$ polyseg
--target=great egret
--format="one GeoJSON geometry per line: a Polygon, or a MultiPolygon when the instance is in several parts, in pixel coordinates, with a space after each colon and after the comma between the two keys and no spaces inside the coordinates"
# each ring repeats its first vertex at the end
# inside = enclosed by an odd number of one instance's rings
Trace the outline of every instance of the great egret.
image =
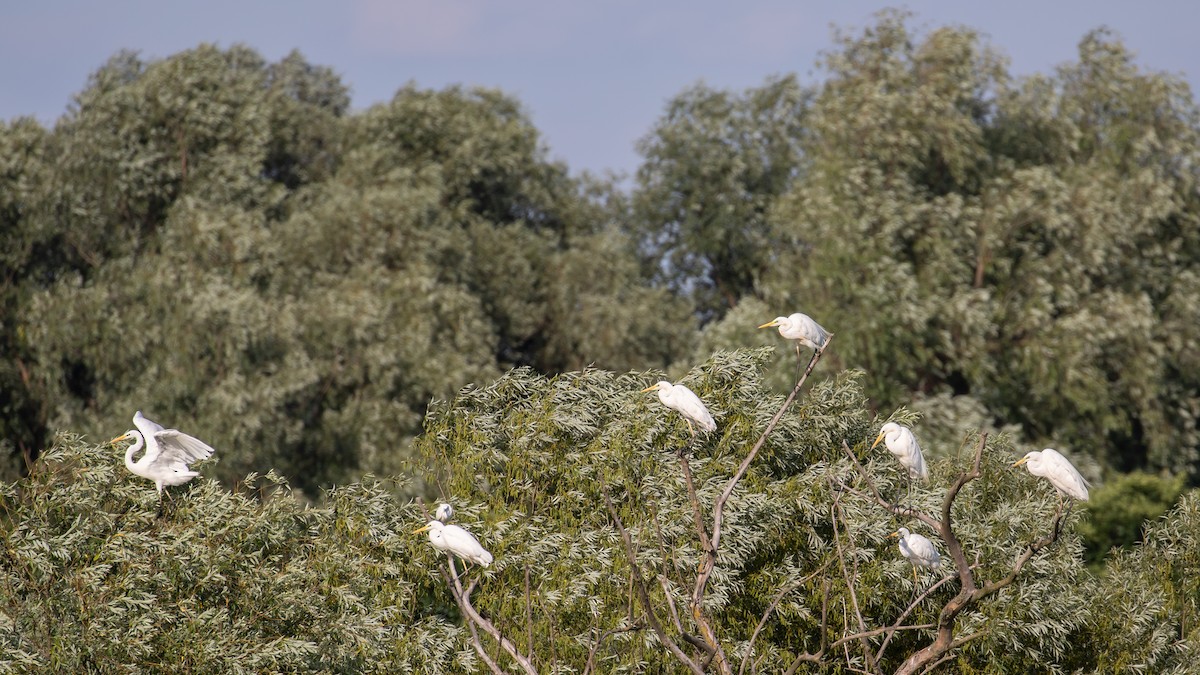
{"type": "Polygon", "coordinates": [[[1047,448],[1040,451],[1030,451],[1024,457],[1013,464],[1014,468],[1024,464],[1032,475],[1046,478],[1056,489],[1060,495],[1068,496],[1081,501],[1088,501],[1089,497],[1088,490],[1089,484],[1067,458],[1052,448],[1047,448]]]}
{"type": "Polygon", "coordinates": [[[136,411],[132,421],[137,429],[128,431],[110,441],[111,445],[125,440],[134,439],[133,445],[127,449],[124,458],[126,468],[133,474],[154,481],[161,502],[163,486],[182,485],[200,474],[189,469],[189,463],[205,459],[213,455],[214,449],[198,439],[174,429],[168,429],[144,417],[140,411],[136,411]],[[145,452],[137,462],[133,461],[133,455],[145,445],[145,452]]]}
{"type": "Polygon", "coordinates": [[[493,556],[483,548],[476,538],[469,532],[463,528],[455,525],[447,525],[439,520],[431,520],[424,526],[414,531],[414,533],[427,532],[430,543],[438,550],[452,553],[463,559],[487,567],[493,562],[493,556]]]}
{"type": "Polygon", "coordinates": [[[454,511],[452,506],[447,503],[440,503],[435,512],[435,519],[443,523],[447,522],[453,517],[454,511]]]}
{"type": "Polygon", "coordinates": [[[800,348],[801,344],[817,351],[823,350],[830,334],[810,317],[802,313],[794,313],[786,317],[778,317],[767,323],[762,325],[758,328],[778,327],[779,334],[784,338],[796,341],[796,351],[799,359],[800,348]]]}
{"type": "Polygon", "coordinates": [[[888,422],[882,426],[880,431],[870,449],[874,449],[882,440],[887,448],[908,471],[909,475],[913,478],[924,480],[928,479],[928,472],[921,449],[913,433],[909,428],[893,422],[888,422]]]}
{"type": "Polygon", "coordinates": [[[684,385],[678,384],[674,385],[666,381],[660,381],[653,385],[640,391],[644,393],[657,390],[659,399],[664,405],[677,411],[683,416],[693,434],[691,423],[695,422],[703,431],[711,432],[715,431],[717,427],[706,407],[697,395],[684,385]]]}
{"type": "Polygon", "coordinates": [[[898,545],[901,553],[913,566],[915,584],[917,580],[917,568],[921,567],[931,569],[935,569],[940,566],[940,556],[933,543],[923,535],[909,532],[906,528],[901,527],[889,537],[898,538],[898,545]]]}

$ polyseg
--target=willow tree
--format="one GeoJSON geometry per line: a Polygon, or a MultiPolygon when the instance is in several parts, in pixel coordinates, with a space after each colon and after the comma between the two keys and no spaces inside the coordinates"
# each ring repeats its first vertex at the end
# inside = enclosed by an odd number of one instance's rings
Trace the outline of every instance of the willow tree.
{"type": "Polygon", "coordinates": [[[497,558],[492,567],[465,572],[430,548],[426,564],[443,567],[444,597],[454,600],[464,623],[478,627],[480,648],[495,656],[498,667],[537,672],[559,669],[613,672],[668,669],[695,672],[778,672],[813,667],[907,672],[948,659],[966,669],[1000,662],[1013,669],[1040,667],[1065,655],[1068,635],[1083,626],[1088,613],[1077,583],[1085,573],[1071,520],[1049,488],[1010,467],[1014,452],[1005,438],[975,438],[933,465],[933,481],[900,504],[906,482],[887,453],[867,450],[878,424],[866,411],[859,375],[845,372],[789,399],[768,393],[761,381],[768,351],[718,353],[681,380],[703,398],[719,427],[713,434],[693,435],[680,417],[640,390],[659,373],[617,374],[592,369],[548,378],[520,369],[432,409],[419,445],[429,464],[445,468],[426,481],[464,514],[462,521],[497,558]],[[914,585],[911,568],[887,537],[903,524],[933,535],[950,565],[914,585]]]}

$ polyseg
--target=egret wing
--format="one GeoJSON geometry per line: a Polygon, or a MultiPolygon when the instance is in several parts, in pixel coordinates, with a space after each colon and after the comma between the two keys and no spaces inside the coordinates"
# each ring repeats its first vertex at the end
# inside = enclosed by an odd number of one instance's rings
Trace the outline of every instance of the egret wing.
{"type": "Polygon", "coordinates": [[[928,566],[936,566],[940,559],[940,555],[931,541],[927,538],[918,534],[913,534],[908,537],[907,542],[910,548],[919,562],[928,566]]]}
{"type": "Polygon", "coordinates": [[[216,451],[200,440],[174,429],[164,429],[154,434],[159,446],[159,454],[150,460],[150,464],[168,466],[176,470],[187,470],[189,463],[208,458],[216,451]]]}
{"type": "Polygon", "coordinates": [[[679,411],[689,418],[693,420],[703,429],[710,432],[716,429],[715,421],[700,398],[688,388],[682,385],[676,385],[674,393],[675,402],[679,411]]]}

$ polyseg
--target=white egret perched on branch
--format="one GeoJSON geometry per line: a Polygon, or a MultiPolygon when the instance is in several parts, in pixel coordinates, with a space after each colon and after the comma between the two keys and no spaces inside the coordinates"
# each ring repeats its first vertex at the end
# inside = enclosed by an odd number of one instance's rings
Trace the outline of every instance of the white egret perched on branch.
{"type": "Polygon", "coordinates": [[[688,424],[689,429],[694,435],[695,431],[692,427],[692,421],[705,431],[712,432],[716,430],[716,424],[706,407],[699,397],[686,386],[665,381],[660,381],[653,385],[640,391],[644,393],[657,390],[660,401],[666,406],[679,412],[688,424]]]}
{"type": "Polygon", "coordinates": [[[132,438],[135,442],[126,451],[124,459],[126,468],[132,473],[155,482],[160,501],[164,486],[174,486],[186,483],[200,474],[189,469],[189,463],[209,458],[215,450],[198,439],[174,429],[168,429],[144,417],[138,410],[132,420],[137,429],[128,431],[110,441],[111,445],[132,438]],[[145,445],[145,451],[141,458],[135,462],[132,456],[145,445]]]}
{"type": "MultiPolygon", "coordinates": [[[[465,560],[487,567],[493,562],[493,557],[470,532],[459,526],[445,524],[439,520],[431,520],[424,526],[414,531],[414,533],[428,532],[428,538],[431,544],[438,550],[452,553],[465,560]]],[[[442,513],[439,507],[438,514],[442,513]]]]}
{"type": "Polygon", "coordinates": [[[888,449],[907,470],[910,477],[922,480],[928,479],[928,470],[920,446],[910,428],[892,422],[888,422],[882,426],[880,431],[871,447],[873,450],[882,440],[888,449]]]}
{"type": "Polygon", "coordinates": [[[917,568],[921,567],[931,569],[935,569],[940,566],[940,555],[931,541],[923,535],[911,533],[906,528],[900,527],[897,532],[892,533],[889,537],[898,538],[898,544],[901,554],[913,564],[914,584],[917,580],[917,568]]]}
{"type": "Polygon", "coordinates": [[[440,503],[436,509],[435,514],[435,519],[443,523],[447,522],[453,517],[454,511],[452,506],[448,503],[440,503]]]}
{"type": "Polygon", "coordinates": [[[1030,451],[1024,457],[1013,464],[1014,468],[1023,464],[1032,475],[1046,478],[1056,489],[1060,495],[1068,496],[1081,501],[1088,501],[1089,497],[1088,490],[1089,484],[1067,458],[1052,448],[1047,448],[1041,451],[1030,451]]]}
{"type": "Polygon", "coordinates": [[[818,351],[823,350],[830,334],[810,317],[802,313],[794,313],[786,317],[777,317],[771,321],[758,327],[759,329],[771,327],[778,327],[778,331],[781,336],[796,342],[796,350],[798,359],[802,345],[818,351]]]}

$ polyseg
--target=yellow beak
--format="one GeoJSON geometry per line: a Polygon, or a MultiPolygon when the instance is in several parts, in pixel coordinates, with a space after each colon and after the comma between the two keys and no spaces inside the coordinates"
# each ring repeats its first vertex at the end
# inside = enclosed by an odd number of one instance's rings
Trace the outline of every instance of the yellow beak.
{"type": "Polygon", "coordinates": [[[884,438],[885,434],[881,432],[877,437],[872,445],[870,449],[874,449],[884,438]]]}
{"type": "Polygon", "coordinates": [[[888,538],[894,538],[899,539],[900,535],[898,531],[892,533],[888,535],[888,538]]]}
{"type": "Polygon", "coordinates": [[[108,442],[109,445],[114,445],[119,442],[129,439],[129,434],[123,434],[113,439],[108,442]]]}
{"type": "Polygon", "coordinates": [[[655,384],[640,391],[640,393],[644,393],[652,391],[658,388],[658,384],[655,384]]]}
{"type": "Polygon", "coordinates": [[[765,324],[761,325],[758,327],[759,329],[778,326],[779,325],[777,321],[776,320],[772,320],[772,321],[765,324]]]}
{"type": "Polygon", "coordinates": [[[414,534],[424,532],[430,529],[430,527],[427,523],[427,525],[421,527],[413,531],[414,534]]]}
{"type": "Polygon", "coordinates": [[[1028,457],[1024,457],[1012,464],[1012,467],[1016,467],[1021,465],[1027,462],[1028,461],[1028,457]]]}

